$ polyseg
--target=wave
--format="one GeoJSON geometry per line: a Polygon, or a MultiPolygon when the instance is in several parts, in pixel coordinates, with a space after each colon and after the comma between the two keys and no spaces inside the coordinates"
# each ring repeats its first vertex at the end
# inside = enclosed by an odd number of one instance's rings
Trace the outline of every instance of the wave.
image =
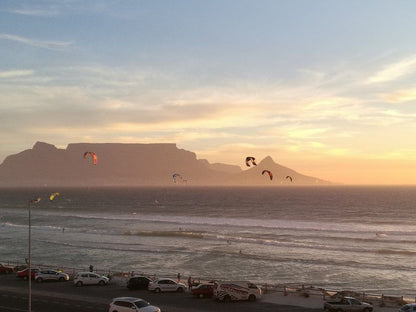
{"type": "MultiPolygon", "coordinates": [[[[135,213],[119,215],[109,214],[91,214],[75,213],[65,212],[67,213],[56,212],[56,218],[74,218],[74,221],[81,219],[85,220],[119,221],[142,222],[147,222],[169,224],[177,225],[178,227],[185,226],[213,226],[221,228],[238,227],[247,228],[285,230],[308,231],[341,233],[372,234],[376,236],[377,233],[382,233],[388,235],[416,235],[416,225],[381,224],[351,223],[341,222],[296,220],[278,219],[240,218],[206,217],[179,215],[171,215],[147,214],[135,213]]],[[[51,216],[50,210],[46,216],[51,216]]]]}
{"type": "Polygon", "coordinates": [[[202,232],[177,231],[139,231],[133,232],[135,231],[127,231],[123,233],[123,235],[144,236],[166,237],[182,237],[200,239],[204,238],[204,233],[202,232]]]}

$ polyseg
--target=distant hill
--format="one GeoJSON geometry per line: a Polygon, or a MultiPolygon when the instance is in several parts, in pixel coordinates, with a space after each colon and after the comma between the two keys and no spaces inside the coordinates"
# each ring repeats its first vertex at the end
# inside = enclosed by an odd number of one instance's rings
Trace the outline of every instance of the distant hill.
{"type": "Polygon", "coordinates": [[[69,186],[156,186],[179,185],[269,185],[290,184],[285,175],[290,175],[293,179],[292,185],[329,184],[329,182],[300,174],[290,169],[277,164],[268,156],[256,166],[244,171],[238,166],[217,163],[211,164],[206,160],[197,158],[195,153],[176,148],[176,144],[134,144],[112,143],[83,143],[69,144],[66,149],[59,149],[49,143],[37,142],[32,148],[13,155],[8,156],[0,166],[0,187],[69,186]],[[98,160],[97,165],[93,164],[90,155],[84,160],[83,154],[87,151],[93,151],[97,156],[98,160]],[[260,173],[265,168],[275,173],[272,181],[260,173]],[[175,184],[172,177],[173,173],[179,173],[183,179],[177,179],[175,184]]]}

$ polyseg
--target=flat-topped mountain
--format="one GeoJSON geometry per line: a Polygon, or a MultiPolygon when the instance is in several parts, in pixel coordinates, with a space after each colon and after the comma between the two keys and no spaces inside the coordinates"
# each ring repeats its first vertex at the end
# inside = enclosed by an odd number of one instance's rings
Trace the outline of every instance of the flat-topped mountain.
{"type": "Polygon", "coordinates": [[[266,158],[255,167],[243,171],[239,166],[216,163],[211,165],[207,160],[197,158],[195,153],[177,148],[176,144],[135,144],[113,143],[81,143],[69,144],[66,149],[58,149],[53,145],[41,142],[37,142],[32,148],[13,155],[8,156],[0,166],[0,187],[53,186],[152,186],[175,185],[276,185],[289,182],[282,176],[290,175],[293,179],[293,184],[328,184],[329,182],[302,175],[290,169],[274,163],[270,157],[266,158]],[[275,178],[271,181],[260,173],[264,169],[274,172],[275,178]],[[84,158],[84,152],[94,152],[97,158],[97,164],[94,165],[90,153],[84,158]],[[180,174],[179,178],[173,179],[175,173],[180,174]]]}

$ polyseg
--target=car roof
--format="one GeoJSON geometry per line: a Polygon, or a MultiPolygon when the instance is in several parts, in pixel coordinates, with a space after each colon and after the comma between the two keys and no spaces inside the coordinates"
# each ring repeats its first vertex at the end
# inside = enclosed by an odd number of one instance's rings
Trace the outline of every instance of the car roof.
{"type": "Polygon", "coordinates": [[[133,276],[129,278],[131,279],[138,278],[142,278],[146,279],[151,280],[149,277],[145,276],[133,276]]]}
{"type": "Polygon", "coordinates": [[[130,302],[143,301],[147,301],[145,300],[140,298],[132,297],[116,297],[118,298],[114,298],[113,301],[126,301],[130,302]]]}
{"type": "Polygon", "coordinates": [[[93,274],[100,275],[94,272],[79,272],[76,274],[93,274]]]}

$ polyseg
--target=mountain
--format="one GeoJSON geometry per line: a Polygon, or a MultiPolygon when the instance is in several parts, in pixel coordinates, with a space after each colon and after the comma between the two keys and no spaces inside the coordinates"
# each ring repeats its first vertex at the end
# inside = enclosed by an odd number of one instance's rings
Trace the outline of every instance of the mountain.
{"type": "Polygon", "coordinates": [[[13,155],[8,156],[0,166],[0,187],[65,186],[150,186],[174,185],[172,174],[179,173],[183,179],[176,179],[177,185],[277,185],[281,183],[289,183],[282,176],[291,175],[297,184],[328,184],[328,182],[311,177],[304,176],[290,169],[274,163],[271,157],[264,158],[257,166],[244,171],[239,166],[216,163],[211,165],[206,159],[197,159],[196,154],[182,149],[178,149],[176,144],[134,144],[112,143],[81,143],[69,144],[66,149],[58,149],[53,145],[38,141],[32,148],[13,155]],[[264,169],[268,169],[275,173],[275,178],[271,181],[260,173],[264,169]],[[89,154],[84,160],[83,154],[88,151],[94,152],[98,157],[97,165],[94,165],[89,154]]]}
{"type": "Polygon", "coordinates": [[[327,185],[332,183],[327,181],[313,177],[307,176],[299,173],[291,169],[275,163],[271,157],[268,156],[256,165],[258,166],[253,166],[249,169],[239,173],[227,180],[228,183],[235,185],[267,185],[271,186],[276,185],[327,185]],[[268,173],[266,172],[262,174],[263,170],[267,170],[271,172],[273,177],[271,181],[268,173]]]}

